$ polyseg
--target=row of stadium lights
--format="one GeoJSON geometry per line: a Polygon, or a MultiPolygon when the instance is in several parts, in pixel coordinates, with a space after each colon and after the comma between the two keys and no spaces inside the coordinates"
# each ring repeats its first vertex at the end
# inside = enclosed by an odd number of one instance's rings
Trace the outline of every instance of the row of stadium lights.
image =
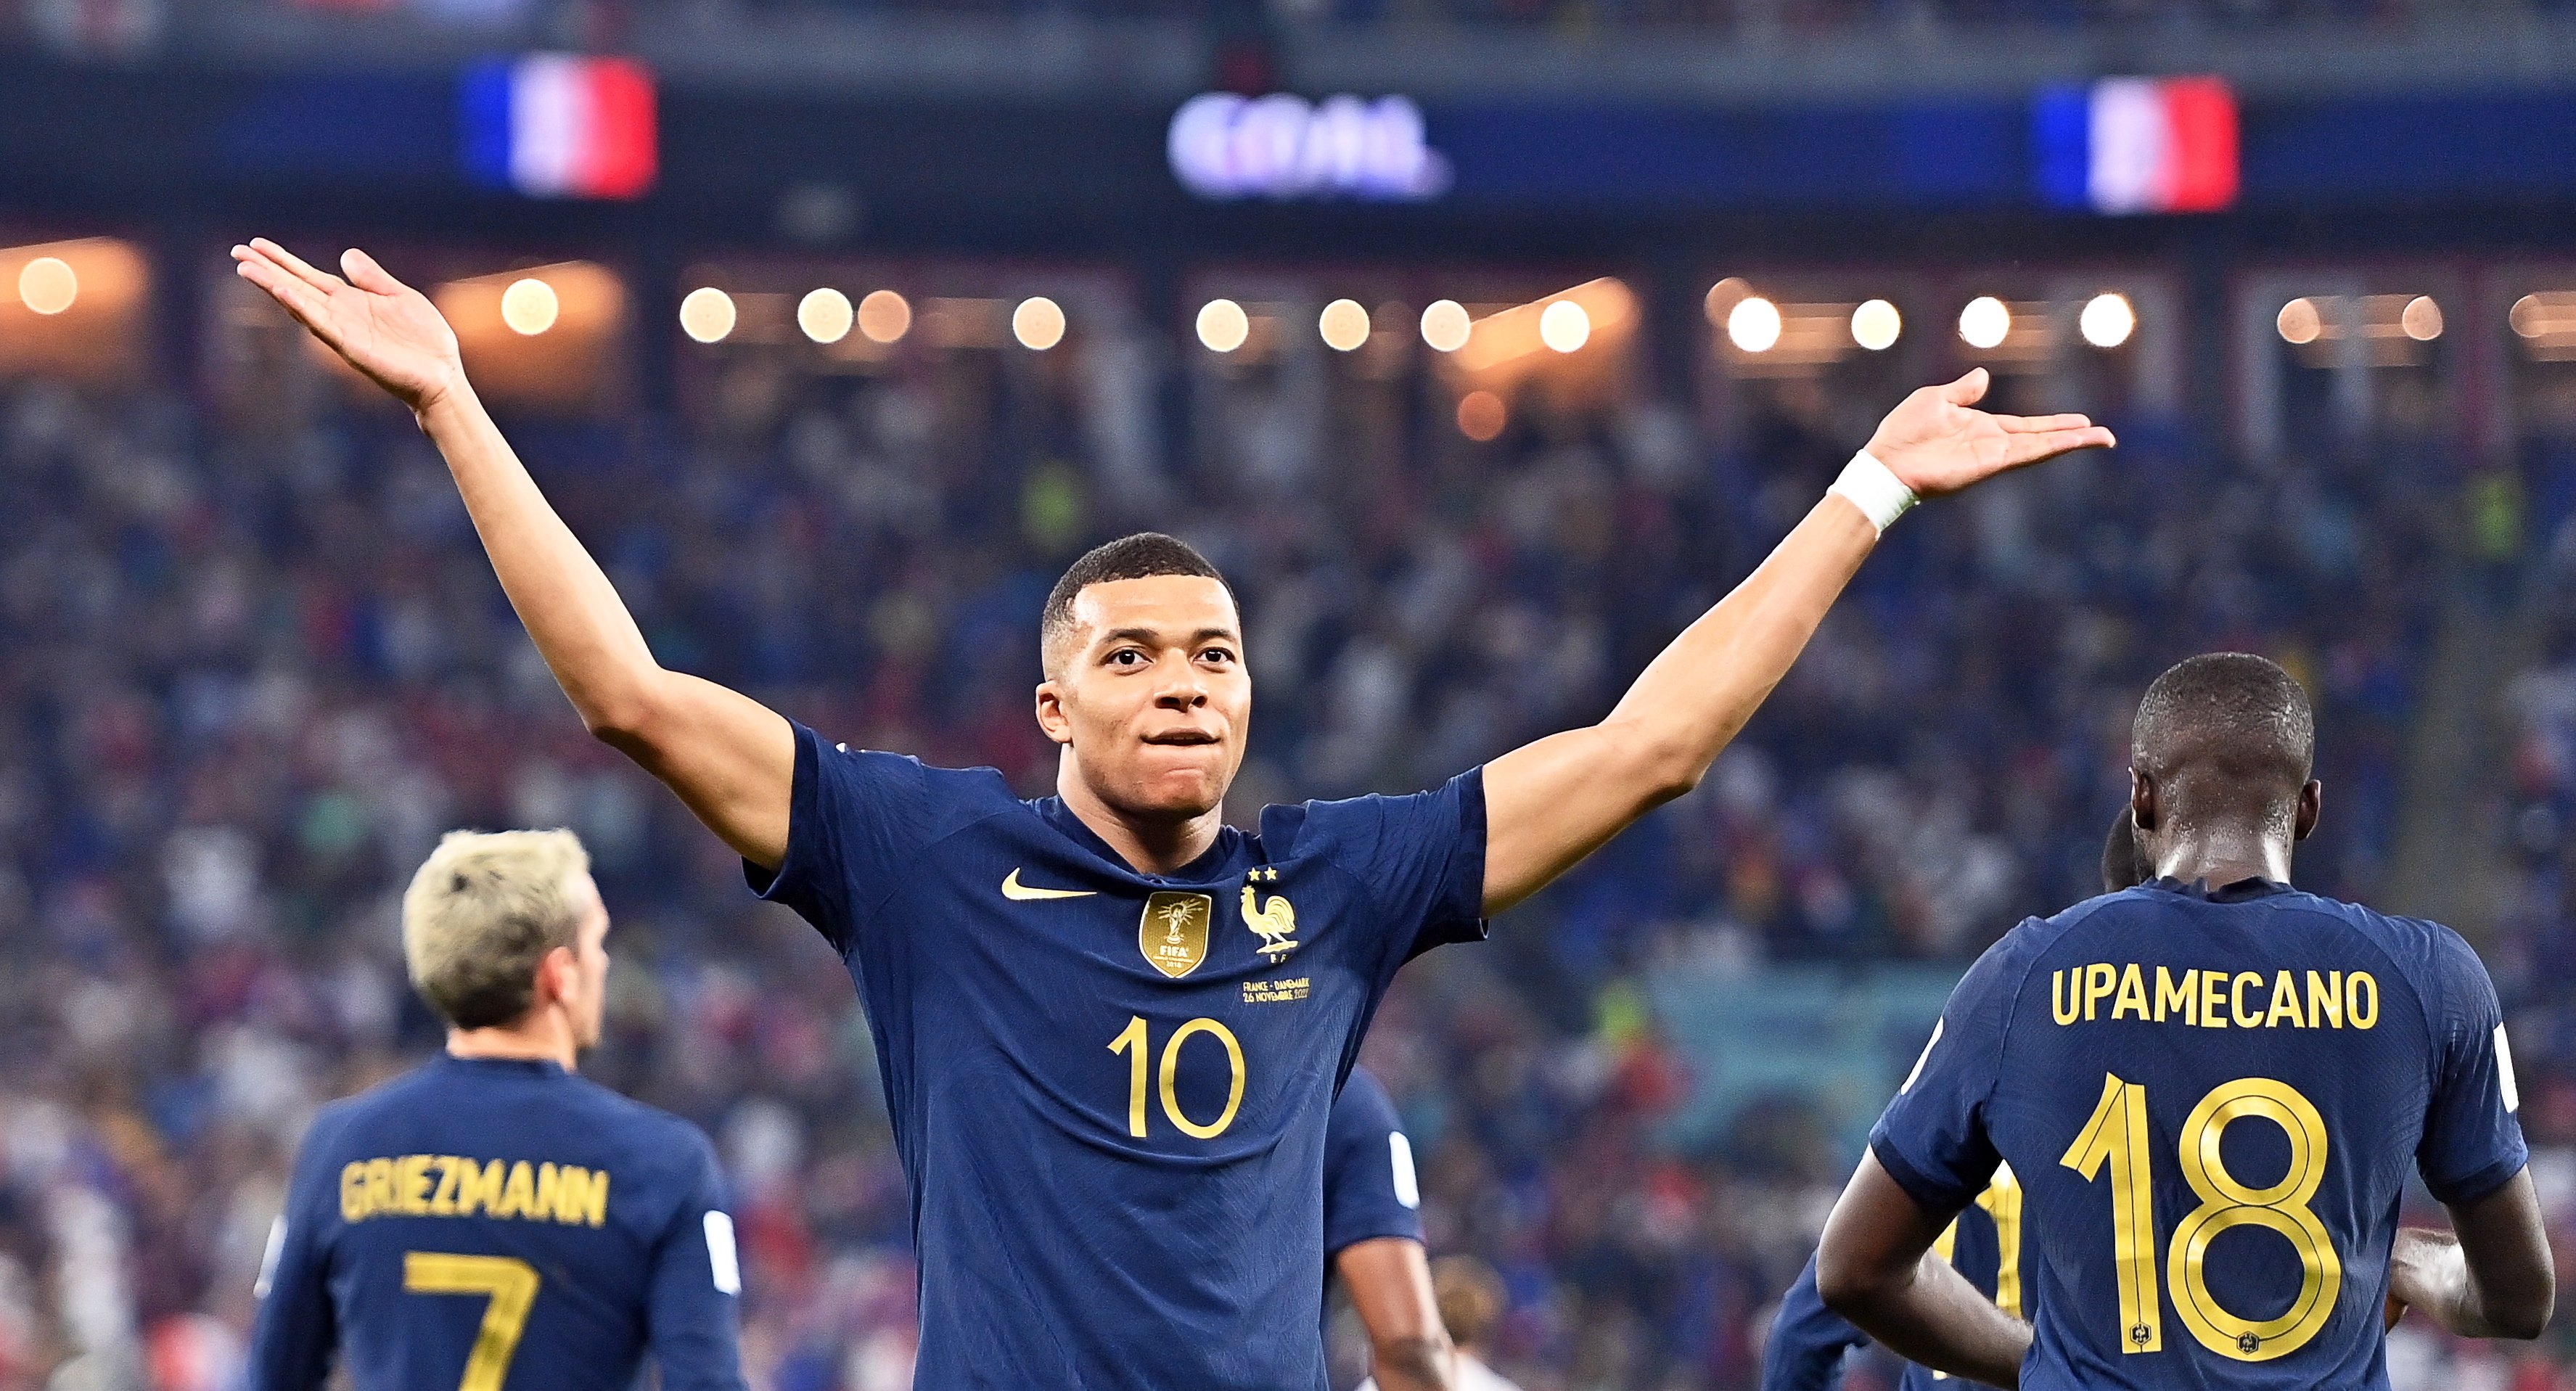
{"type": "MultiPolygon", "coordinates": [[[[1778,305],[1768,298],[1749,294],[1724,309],[1723,327],[1733,347],[1754,356],[1771,351],[1782,338],[1784,320],[1778,305]]],[[[2087,343],[2102,349],[2118,348],[2133,335],[2137,322],[2134,307],[2124,295],[2105,293],[2090,298],[2078,315],[2078,331],[2087,343]]],[[[1958,336],[1972,348],[1988,351],[2001,345],[2011,332],[2012,312],[2001,299],[1991,295],[1973,298],[1962,308],[1957,323],[1958,336]]],[[[1874,353],[1892,347],[1902,334],[1903,320],[1899,310],[1888,299],[1872,298],[1853,308],[1849,328],[1854,344],[1874,353]]],[[[1711,291],[1709,308],[1714,319],[1730,284],[1725,281],[1711,291]]]]}
{"type": "MultiPolygon", "coordinates": [[[[826,345],[841,341],[854,329],[876,345],[891,345],[906,336],[913,318],[909,302],[894,290],[878,289],[853,305],[843,292],[827,287],[809,291],[800,301],[795,315],[800,329],[811,341],[826,345]]],[[[725,341],[738,325],[738,310],[731,296],[716,287],[698,287],[683,297],[679,313],[683,332],[703,345],[725,341]]],[[[1202,305],[1195,318],[1196,337],[1208,350],[1222,354],[1238,351],[1251,336],[1251,316],[1238,301],[1219,297],[1202,305]]],[[[1012,336],[1024,347],[1044,352],[1061,341],[1067,326],[1063,308],[1045,296],[1022,299],[1011,315],[1012,336]]],[[[1325,345],[1349,353],[1366,344],[1374,326],[1368,309],[1346,297],[1327,304],[1318,316],[1317,329],[1325,345]]],[[[1419,321],[1423,342],[1441,352],[1454,352],[1466,345],[1472,328],[1472,317],[1459,302],[1443,299],[1425,308],[1419,321]]],[[[1573,353],[1589,342],[1592,325],[1581,305],[1559,300],[1541,312],[1541,341],[1558,353],[1573,353]]]]}
{"type": "MultiPolygon", "coordinates": [[[[885,347],[903,339],[912,327],[914,316],[909,300],[894,290],[877,289],[854,303],[839,289],[824,287],[807,292],[798,303],[795,317],[800,330],[809,340],[825,346],[841,342],[855,330],[869,342],[885,347]]],[[[682,298],[679,315],[683,333],[700,344],[714,344],[729,338],[738,324],[738,308],[729,293],[714,287],[698,287],[682,298]]],[[[1035,296],[1020,300],[1010,317],[1011,334],[1022,346],[1035,351],[1050,350],[1063,340],[1068,322],[1062,307],[1049,297],[1035,296]]]]}
{"type": "MultiPolygon", "coordinates": [[[[1203,304],[1195,318],[1197,338],[1208,350],[1226,355],[1242,347],[1250,335],[1251,317],[1239,302],[1220,297],[1203,304]]],[[[1348,353],[1363,347],[1372,335],[1374,322],[1368,310],[1356,301],[1345,298],[1332,301],[1318,313],[1317,334],[1331,350],[1348,353]]],[[[1454,353],[1465,347],[1473,331],[1473,318],[1459,301],[1441,299],[1424,308],[1417,325],[1423,342],[1437,352],[1454,353]]],[[[1540,312],[1539,337],[1547,348],[1563,355],[1578,351],[1590,341],[1593,324],[1583,306],[1565,299],[1550,303],[1540,312]]]]}
{"type": "MultiPolygon", "coordinates": [[[[854,305],[843,292],[826,286],[802,297],[795,314],[800,328],[816,344],[836,344],[854,330],[878,345],[892,345],[908,333],[914,316],[906,298],[893,290],[873,290],[854,305]]],[[[1725,309],[1724,328],[1732,345],[1748,355],[1769,352],[1781,339],[1784,319],[1775,301],[1749,294],[1725,309]]],[[[39,257],[20,270],[20,301],[38,315],[60,314],[73,304],[79,286],[70,266],[55,257],[39,257]]],[[[683,330],[693,341],[711,345],[730,337],[739,319],[733,298],[718,288],[701,286],[684,297],[679,313],[683,330]]],[[[2132,303],[2122,294],[2107,292],[2089,298],[2078,315],[2078,332],[2087,344],[2104,349],[2120,347],[2133,335],[2138,321],[2132,303]]],[[[537,335],[552,327],[560,310],[556,294],[544,281],[528,277],[509,285],[502,297],[503,322],[520,335],[537,335]]],[[[1218,297],[1201,306],[1194,321],[1198,340],[1213,353],[1232,353],[1248,342],[1252,318],[1239,302],[1218,297]]],[[[1025,347],[1043,352],[1061,342],[1068,324],[1062,307],[1045,296],[1020,300],[1010,319],[1014,338],[1025,347]]],[[[1986,294],[1970,300],[1958,314],[1957,333],[1972,349],[1989,350],[2001,345],[2011,331],[2012,312],[2000,298],[1986,294]]],[[[1324,306],[1316,323],[1321,340],[1338,352],[1355,351],[1369,340],[1374,321],[1362,304],[1344,297],[1324,306]]],[[[1903,333],[1903,316],[1889,300],[1874,297],[1853,308],[1849,327],[1854,344],[1873,353],[1891,348],[1903,333]]],[[[1424,309],[1418,322],[1422,342],[1438,352],[1453,353],[1466,345],[1474,324],[1469,312],[1457,301],[1442,298],[1424,309]]],[[[1561,300],[1547,305],[1539,324],[1542,343],[1559,354],[1577,352],[1590,340],[1591,320],[1581,305],[1561,300]]],[[[2325,313],[2314,299],[2302,296],[2286,302],[2275,320],[2279,335],[2294,346],[2313,343],[2326,332],[2325,313]]],[[[2404,305],[2398,324],[2407,337],[2429,343],[2446,327],[2437,301],[2419,294],[2404,305]]],[[[2540,337],[2550,309],[2540,295],[2525,295],[2512,306],[2508,322],[2522,338],[2540,337]]],[[[1713,314],[1721,295],[1722,285],[1710,293],[1713,314]]]]}
{"type": "MultiPolygon", "coordinates": [[[[2314,299],[2302,296],[2286,302],[2276,317],[2276,328],[2283,341],[2298,347],[2314,343],[2328,332],[2327,313],[2314,299]]],[[[2446,323],[2437,302],[2428,296],[2418,295],[2407,301],[2400,312],[2398,326],[2407,338],[2420,342],[2431,342],[2442,334],[2446,323]]],[[[2535,303],[2535,296],[2526,296],[2514,305],[2508,321],[2523,337],[2535,336],[2522,330],[2529,316],[2525,306],[2535,303]]]]}

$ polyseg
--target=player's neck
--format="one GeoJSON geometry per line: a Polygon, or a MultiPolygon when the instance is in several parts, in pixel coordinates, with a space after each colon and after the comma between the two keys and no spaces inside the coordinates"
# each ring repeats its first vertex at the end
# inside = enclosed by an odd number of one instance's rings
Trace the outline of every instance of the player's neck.
{"type": "Polygon", "coordinates": [[[2204,882],[2215,888],[2255,877],[2285,883],[2290,881],[2292,848],[2288,838],[2250,828],[2221,825],[2197,825],[2171,828],[2155,848],[2156,873],[2185,883],[2204,882]]]}
{"type": "Polygon", "coordinates": [[[1221,807],[1183,819],[1131,817],[1103,800],[1070,767],[1059,777],[1058,794],[1067,808],[1138,873],[1160,875],[1173,873],[1195,861],[1215,843],[1223,825],[1221,807]]]}
{"type": "Polygon", "coordinates": [[[554,1061],[568,1072],[577,1071],[578,1051],[569,1025],[557,1011],[545,1011],[518,1025],[468,1029],[450,1027],[445,1050],[452,1056],[469,1059],[554,1061]]]}

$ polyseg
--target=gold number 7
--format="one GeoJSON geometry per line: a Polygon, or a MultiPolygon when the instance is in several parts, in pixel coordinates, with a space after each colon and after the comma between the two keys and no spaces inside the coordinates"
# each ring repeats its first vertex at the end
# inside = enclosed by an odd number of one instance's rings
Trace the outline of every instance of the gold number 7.
{"type": "Polygon", "coordinates": [[[487,1295],[489,1302],[459,1386],[459,1391],[501,1391],[541,1283],[537,1270],[518,1258],[409,1251],[404,1258],[404,1287],[408,1292],[435,1295],[487,1295]]]}

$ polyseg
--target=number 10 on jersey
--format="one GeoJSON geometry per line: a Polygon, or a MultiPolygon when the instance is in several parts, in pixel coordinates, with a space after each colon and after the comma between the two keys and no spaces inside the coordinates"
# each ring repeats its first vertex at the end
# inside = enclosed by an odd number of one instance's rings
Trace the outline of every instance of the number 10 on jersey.
{"type": "MultiPolygon", "coordinates": [[[[2235,1361],[2258,1362],[2282,1356],[2311,1341],[2331,1317],[2340,1291],[2342,1268],[2329,1231],[2308,1205],[2322,1182],[2329,1144],[2323,1119],[2313,1104],[2287,1082],[2248,1076],[2214,1087],[2191,1111],[2179,1133],[2179,1156],[2184,1178],[2202,1204],[2184,1217],[2171,1238],[2165,1269],[2179,1317],[2203,1346],[2235,1361]],[[2301,1259],[2302,1285],[2287,1310],[2268,1320],[2251,1320],[2219,1306],[2208,1287],[2205,1257],[2218,1234],[2240,1226],[2259,1226],[2286,1238],[2301,1259]],[[2229,1123],[2256,1116],[2278,1124],[2289,1140],[2289,1167],[2278,1183],[2257,1190],[2231,1175],[2222,1159],[2221,1140],[2229,1123]]],[[[2108,1165],[2113,1207],[2113,1234],[2124,1353],[2161,1351],[2161,1315],[2146,1088],[2107,1074],[2101,1100],[2060,1163],[2092,1182],[2108,1165]]]]}
{"type": "MultiPolygon", "coordinates": [[[[1159,1071],[1159,1092],[1163,1112],[1175,1127],[1195,1139],[1212,1139],[1226,1132],[1237,1116],[1247,1083],[1246,1061],[1240,1042],[1222,1022],[1203,1017],[1189,1020],[1173,1032],[1163,1046],[1159,1071]],[[1230,1085],[1227,1100],[1220,1114],[1209,1124],[1196,1123],[1182,1110],[1177,1091],[1177,1070],[1184,1045],[1201,1032],[1210,1035],[1224,1048],[1230,1067],[1230,1085]]],[[[1132,1015],[1128,1024],[1108,1046],[1114,1054],[1131,1054],[1128,1128],[1131,1136],[1142,1138],[1148,1135],[1147,1111],[1150,1038],[1146,1019],[1132,1015]]]]}

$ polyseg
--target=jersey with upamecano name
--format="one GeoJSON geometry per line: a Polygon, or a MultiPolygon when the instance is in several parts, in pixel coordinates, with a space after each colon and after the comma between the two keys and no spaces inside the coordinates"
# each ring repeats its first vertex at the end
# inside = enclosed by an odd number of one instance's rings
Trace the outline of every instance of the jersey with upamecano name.
{"type": "Polygon", "coordinates": [[[2034,1345],[2021,1374],[2024,1388],[2386,1388],[2382,1306],[2400,1200],[2410,1170],[2445,1204],[2474,1202],[2513,1178],[2527,1160],[2501,1012],[2482,963],[2454,932],[2255,879],[2214,890],[2163,879],[2019,925],[1985,954],[1958,986],[1913,1073],[1874,1129],[1870,1147],[1887,1173],[1930,1211],[1958,1210],[2004,1159],[2022,1183],[2034,1345]]]}
{"type": "MultiPolygon", "coordinates": [[[[1824,1304],[1817,1286],[1816,1259],[1812,1255],[1795,1283],[1783,1298],[1766,1343],[1759,1391],[1832,1391],[1841,1386],[1847,1353],[1870,1342],[1869,1336],[1824,1304]]],[[[1999,1166],[1991,1182],[1936,1241],[1934,1250],[2009,1315],[2024,1318],[2023,1269],[2027,1238],[2021,1223],[2021,1192],[2009,1166],[1999,1166]]],[[[1901,1391],[1948,1391],[1962,1384],[1929,1368],[1907,1362],[1898,1380],[1901,1391]]]]}
{"type": "Polygon", "coordinates": [[[1324,1250],[1328,1259],[1357,1242],[1388,1237],[1424,1241],[1418,1184],[1410,1142],[1385,1087],[1366,1067],[1353,1067],[1331,1109],[1327,1127],[1324,1200],[1324,1250]]]}
{"type": "Polygon", "coordinates": [[[567,1072],[554,1062],[439,1057],[411,1073],[322,1111],[306,1135],[265,1262],[247,1386],[254,1391],[317,1391],[339,1353],[359,1391],[630,1391],[649,1351],[667,1391],[742,1391],[736,1332],[740,1270],[712,1147],[696,1127],[567,1072]]]}
{"type": "Polygon", "coordinates": [[[1426,793],[1266,808],[1257,835],[1227,828],[1201,858],[1169,875],[1139,874],[1055,798],[1021,801],[994,770],[939,770],[912,758],[833,746],[799,725],[789,843],[775,875],[749,867],[754,888],[798,910],[842,954],[866,1008],[911,1204],[919,1261],[918,1386],[1320,1391],[1327,1383],[1315,1309],[1324,1278],[1323,1167],[1328,1109],[1389,980],[1408,957],[1440,942],[1480,937],[1485,811],[1478,772],[1426,793]]]}

